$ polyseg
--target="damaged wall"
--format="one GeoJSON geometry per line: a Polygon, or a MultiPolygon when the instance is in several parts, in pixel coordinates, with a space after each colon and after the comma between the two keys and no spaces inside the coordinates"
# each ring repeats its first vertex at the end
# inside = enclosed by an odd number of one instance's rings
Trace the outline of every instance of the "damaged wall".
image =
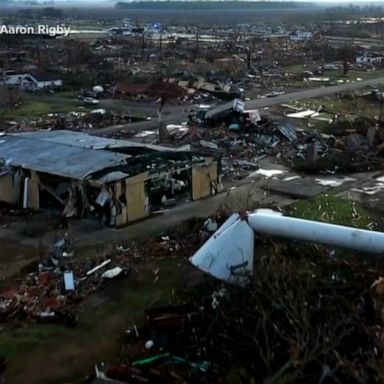
{"type": "Polygon", "coordinates": [[[19,169],[14,169],[11,171],[6,171],[0,175],[0,202],[4,202],[10,204],[18,204],[20,197],[23,201],[23,205],[27,208],[38,210],[40,207],[40,200],[39,196],[40,192],[40,179],[38,173],[30,170],[30,177],[25,178],[26,174],[19,169]],[[20,192],[22,188],[23,192],[20,192]]]}
{"type": "Polygon", "coordinates": [[[126,188],[127,210],[127,214],[128,222],[131,222],[147,216],[146,208],[146,204],[145,183],[149,176],[149,172],[144,172],[126,180],[126,188]]]}
{"type": "Polygon", "coordinates": [[[16,190],[14,186],[12,174],[7,172],[0,175],[0,201],[10,204],[16,204],[18,199],[18,195],[16,190]]]}
{"type": "MultiPolygon", "coordinates": [[[[128,221],[127,210],[127,206],[123,204],[121,208],[121,212],[116,215],[116,226],[121,226],[127,223],[128,221]]],[[[126,196],[126,192],[125,184],[126,184],[125,180],[123,180],[115,183],[114,188],[115,186],[115,191],[116,197],[119,197],[124,194],[126,196]]]]}
{"type": "Polygon", "coordinates": [[[205,165],[199,166],[196,165],[192,167],[192,199],[196,200],[212,195],[212,183],[216,183],[218,177],[217,166],[217,162],[213,161],[214,160],[208,158],[205,165]]]}
{"type": "Polygon", "coordinates": [[[40,181],[38,173],[34,171],[31,171],[31,177],[29,182],[28,199],[28,207],[32,209],[37,210],[40,208],[40,202],[39,193],[40,193],[39,189],[39,185],[40,181]]]}

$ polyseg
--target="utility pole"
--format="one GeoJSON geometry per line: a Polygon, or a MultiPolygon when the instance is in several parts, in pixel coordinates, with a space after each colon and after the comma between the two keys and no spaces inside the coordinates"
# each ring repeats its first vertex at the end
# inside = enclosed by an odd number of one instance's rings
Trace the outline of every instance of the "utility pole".
{"type": "Polygon", "coordinates": [[[164,30],[161,26],[160,33],[159,49],[159,55],[161,58],[162,52],[162,42],[163,30],[164,30]]]}
{"type": "Polygon", "coordinates": [[[136,40],[137,54],[139,57],[140,53],[140,43],[139,26],[138,19],[136,16],[135,21],[136,29],[134,33],[135,33],[136,40]]]}
{"type": "Polygon", "coordinates": [[[251,68],[252,49],[251,45],[249,45],[246,49],[246,56],[247,70],[249,71],[251,68]]]}
{"type": "Polygon", "coordinates": [[[196,59],[198,58],[199,52],[199,34],[200,30],[198,26],[196,26],[196,48],[195,46],[196,54],[196,59]]]}
{"type": "Polygon", "coordinates": [[[66,48],[65,50],[67,54],[67,73],[71,72],[71,67],[72,53],[70,48],[66,48]]]}
{"type": "Polygon", "coordinates": [[[143,28],[142,35],[142,40],[141,47],[142,53],[142,57],[144,57],[145,43],[145,32],[143,28]]]}

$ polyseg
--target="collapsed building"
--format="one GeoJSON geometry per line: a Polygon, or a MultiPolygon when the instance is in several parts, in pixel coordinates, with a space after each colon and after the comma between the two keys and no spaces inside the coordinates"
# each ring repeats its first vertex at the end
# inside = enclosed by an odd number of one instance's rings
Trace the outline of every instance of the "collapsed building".
{"type": "Polygon", "coordinates": [[[217,192],[220,184],[219,173],[220,158],[196,154],[187,146],[175,148],[137,143],[132,141],[102,138],[82,133],[62,130],[63,131],[42,131],[7,134],[0,137],[0,202],[17,205],[21,208],[35,210],[47,208],[61,209],[66,217],[83,217],[91,215],[101,218],[106,225],[119,226],[145,217],[165,206],[170,206],[180,201],[201,199],[217,192]]]}

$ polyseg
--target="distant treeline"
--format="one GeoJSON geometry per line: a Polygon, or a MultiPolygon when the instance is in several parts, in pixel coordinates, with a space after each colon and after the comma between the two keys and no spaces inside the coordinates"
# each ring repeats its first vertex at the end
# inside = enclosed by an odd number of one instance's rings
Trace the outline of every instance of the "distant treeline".
{"type": "Polygon", "coordinates": [[[369,4],[364,6],[353,5],[332,7],[325,10],[324,16],[326,20],[332,20],[353,18],[362,17],[384,17],[384,9],[382,5],[375,5],[369,4]]]}
{"type": "Polygon", "coordinates": [[[236,1],[232,0],[210,1],[201,0],[199,1],[194,0],[188,1],[168,0],[170,1],[134,1],[129,3],[123,2],[119,2],[115,4],[115,8],[123,8],[133,10],[193,10],[197,9],[201,10],[234,9],[279,9],[300,8],[312,6],[314,5],[310,3],[295,2],[291,1],[290,2],[264,1],[236,1]]]}

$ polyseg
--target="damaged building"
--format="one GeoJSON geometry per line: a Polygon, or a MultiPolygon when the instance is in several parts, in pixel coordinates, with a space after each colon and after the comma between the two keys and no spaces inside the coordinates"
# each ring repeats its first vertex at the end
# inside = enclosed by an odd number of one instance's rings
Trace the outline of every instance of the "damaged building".
{"type": "Polygon", "coordinates": [[[219,171],[220,159],[197,154],[192,152],[189,146],[174,148],[143,144],[125,140],[117,140],[92,136],[83,133],[61,130],[63,131],[42,131],[3,135],[0,139],[0,202],[17,205],[21,208],[35,210],[50,208],[59,209],[65,217],[97,217],[109,226],[120,226],[149,216],[152,212],[182,202],[204,198],[217,192],[220,184],[219,171]]]}

